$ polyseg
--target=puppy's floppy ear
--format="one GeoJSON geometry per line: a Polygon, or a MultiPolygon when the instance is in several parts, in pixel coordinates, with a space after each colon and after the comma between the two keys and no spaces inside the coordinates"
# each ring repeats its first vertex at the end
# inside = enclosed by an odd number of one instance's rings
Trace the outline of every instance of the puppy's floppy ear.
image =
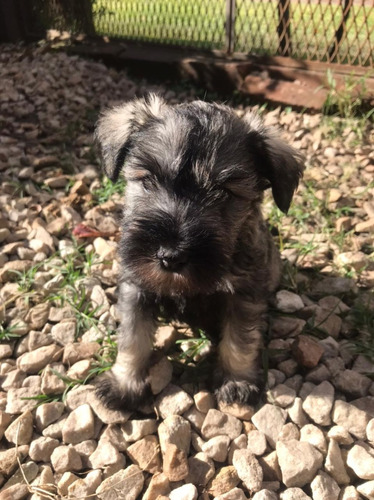
{"type": "Polygon", "coordinates": [[[303,156],[297,151],[286,143],[280,138],[277,130],[271,127],[265,127],[261,119],[256,115],[251,112],[244,116],[244,120],[248,126],[248,138],[251,150],[254,152],[256,166],[259,174],[265,181],[264,188],[269,187],[270,184],[275,202],[282,212],[287,213],[291,203],[293,195],[303,174],[304,169],[303,156]]]}
{"type": "Polygon", "coordinates": [[[143,98],[137,99],[104,111],[98,121],[95,131],[95,139],[99,145],[103,163],[103,167],[106,174],[114,183],[117,180],[124,163],[127,154],[130,150],[133,136],[143,126],[151,120],[157,118],[166,104],[164,100],[155,94],[150,94],[143,98]]]}

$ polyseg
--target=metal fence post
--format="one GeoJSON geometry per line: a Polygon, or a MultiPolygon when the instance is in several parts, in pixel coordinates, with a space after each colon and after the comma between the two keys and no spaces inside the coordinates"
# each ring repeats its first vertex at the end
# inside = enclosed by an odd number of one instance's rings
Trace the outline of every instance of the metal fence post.
{"type": "Polygon", "coordinates": [[[235,38],[235,24],[236,4],[236,0],[226,0],[226,50],[227,54],[231,54],[234,52],[235,38]]]}

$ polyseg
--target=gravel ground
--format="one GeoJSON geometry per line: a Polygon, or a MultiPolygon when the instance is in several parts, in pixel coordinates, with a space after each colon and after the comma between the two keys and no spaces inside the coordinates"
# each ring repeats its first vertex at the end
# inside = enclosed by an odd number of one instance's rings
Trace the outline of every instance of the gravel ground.
{"type": "MultiPolygon", "coordinates": [[[[150,90],[161,92],[170,103],[195,99],[196,89],[173,90],[130,79],[127,75],[96,63],[35,47],[3,46],[0,55],[0,175],[0,500],[78,498],[122,499],[227,500],[295,500],[374,499],[374,364],[374,318],[371,288],[374,284],[374,182],[373,130],[361,119],[343,120],[287,110],[261,108],[266,123],[280,125],[286,138],[305,153],[308,168],[289,215],[283,217],[267,197],[264,208],[285,260],[283,283],[274,301],[264,358],[268,380],[267,399],[260,408],[218,407],[204,384],[204,353],[210,349],[209,342],[181,325],[160,324],[156,337],[160,355],[150,374],[156,405],[136,413],[106,410],[94,395],[92,379],[110,366],[115,356],[115,332],[118,322],[116,303],[118,222],[124,186],[102,181],[92,143],[93,125],[99,110],[150,90]]],[[[246,108],[236,104],[238,115],[246,108]]]]}

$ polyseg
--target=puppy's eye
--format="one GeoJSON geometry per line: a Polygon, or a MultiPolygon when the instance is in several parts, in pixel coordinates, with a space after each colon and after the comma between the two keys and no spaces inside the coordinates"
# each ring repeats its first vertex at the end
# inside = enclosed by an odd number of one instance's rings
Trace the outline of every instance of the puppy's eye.
{"type": "Polygon", "coordinates": [[[141,181],[142,185],[145,191],[149,191],[154,185],[154,179],[150,176],[146,176],[141,179],[141,181]]]}

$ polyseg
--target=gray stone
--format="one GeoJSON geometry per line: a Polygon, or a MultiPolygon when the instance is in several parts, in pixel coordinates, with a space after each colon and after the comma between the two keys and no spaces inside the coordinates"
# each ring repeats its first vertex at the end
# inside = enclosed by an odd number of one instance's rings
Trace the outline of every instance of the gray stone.
{"type": "Polygon", "coordinates": [[[287,313],[293,313],[303,308],[304,304],[300,296],[294,293],[290,292],[286,290],[281,290],[276,293],[275,302],[276,308],[282,312],[287,313]]]}
{"type": "Polygon", "coordinates": [[[343,370],[345,371],[338,372],[334,378],[333,382],[336,388],[351,398],[358,398],[366,396],[370,387],[372,382],[371,379],[353,370],[343,370]]]}

